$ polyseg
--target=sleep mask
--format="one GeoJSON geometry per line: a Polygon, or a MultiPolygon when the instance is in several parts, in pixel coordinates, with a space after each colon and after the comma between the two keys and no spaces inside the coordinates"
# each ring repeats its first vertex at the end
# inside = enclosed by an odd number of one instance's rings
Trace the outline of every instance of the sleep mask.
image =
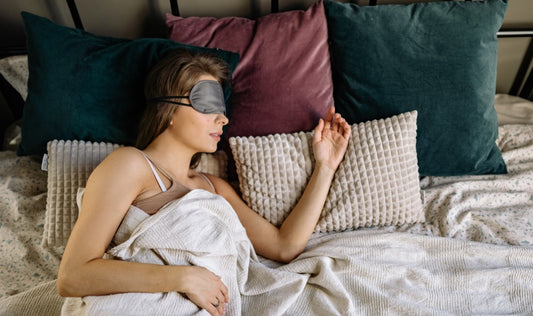
{"type": "Polygon", "coordinates": [[[198,112],[206,114],[212,114],[216,113],[225,114],[226,107],[225,104],[222,86],[217,81],[211,80],[201,80],[194,85],[190,92],[190,96],[163,96],[150,99],[146,102],[163,102],[193,107],[198,112]],[[190,104],[174,101],[174,99],[183,99],[185,98],[189,99],[190,104]]]}

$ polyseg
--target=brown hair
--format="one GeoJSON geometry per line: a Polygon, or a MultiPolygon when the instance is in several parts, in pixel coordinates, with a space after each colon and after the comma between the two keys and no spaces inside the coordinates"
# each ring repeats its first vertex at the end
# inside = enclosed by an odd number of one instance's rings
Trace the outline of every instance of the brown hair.
{"type": "MultiPolygon", "coordinates": [[[[185,49],[179,49],[170,53],[160,60],[151,70],[147,76],[145,82],[144,93],[147,100],[157,97],[175,95],[187,95],[201,76],[207,74],[212,76],[223,85],[229,80],[229,71],[226,63],[222,60],[213,55],[195,53],[185,49]]],[[[144,149],[169,126],[173,114],[178,106],[174,104],[163,102],[155,102],[147,104],[140,121],[136,143],[136,147],[140,149],[144,149]]],[[[200,155],[196,154],[191,161],[191,169],[198,164],[200,155]]]]}

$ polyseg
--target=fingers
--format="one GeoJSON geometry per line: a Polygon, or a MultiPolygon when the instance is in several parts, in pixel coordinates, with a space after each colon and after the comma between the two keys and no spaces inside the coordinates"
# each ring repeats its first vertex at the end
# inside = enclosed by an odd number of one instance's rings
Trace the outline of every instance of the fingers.
{"type": "Polygon", "coordinates": [[[346,139],[350,137],[351,133],[351,128],[347,121],[338,114],[338,119],[335,121],[334,126],[335,126],[334,129],[341,135],[346,139]]]}
{"type": "Polygon", "coordinates": [[[319,142],[324,134],[324,133],[329,134],[328,130],[329,131],[333,131],[337,134],[340,134],[343,138],[348,139],[351,134],[351,127],[347,122],[339,113],[335,113],[335,107],[333,106],[329,108],[329,109],[325,119],[320,119],[319,122],[315,128],[313,142],[319,142]]]}
{"type": "Polygon", "coordinates": [[[209,312],[210,315],[215,316],[220,316],[221,314],[216,307],[215,307],[211,304],[207,304],[209,305],[204,308],[207,312],[209,312]]]}
{"type": "Polygon", "coordinates": [[[343,125],[343,135],[345,139],[349,139],[351,135],[352,130],[350,125],[345,121],[343,125]]]}
{"type": "Polygon", "coordinates": [[[212,315],[214,316],[218,316],[223,315],[225,311],[226,305],[228,302],[224,295],[223,294],[221,290],[218,295],[213,298],[209,300],[209,299],[203,304],[199,304],[199,307],[203,308],[207,311],[212,315]]]}
{"type": "Polygon", "coordinates": [[[221,291],[222,295],[221,302],[226,303],[230,302],[229,301],[229,293],[227,287],[220,280],[222,287],[221,291]]]}
{"type": "Polygon", "coordinates": [[[326,115],[325,122],[325,127],[326,129],[330,129],[332,123],[335,115],[335,107],[333,106],[331,107],[330,107],[326,115]]]}
{"type": "Polygon", "coordinates": [[[341,128],[342,124],[342,123],[344,120],[341,116],[340,114],[336,113],[333,119],[331,129],[337,132],[339,132],[341,128]]]}
{"type": "Polygon", "coordinates": [[[218,282],[217,286],[219,289],[219,291],[215,298],[217,299],[211,304],[215,309],[221,316],[224,313],[226,305],[229,301],[229,297],[228,290],[224,283],[222,282],[221,277],[217,275],[216,277],[218,282]]]}
{"type": "Polygon", "coordinates": [[[225,311],[225,309],[226,303],[220,300],[220,299],[216,299],[218,300],[214,303],[211,303],[214,313],[208,310],[212,315],[223,315],[225,311]]]}
{"type": "Polygon", "coordinates": [[[229,301],[229,293],[228,289],[222,281],[221,277],[202,267],[194,267],[194,279],[189,283],[194,285],[185,293],[189,299],[212,315],[218,316],[223,314],[225,311],[226,305],[229,301]]]}
{"type": "Polygon", "coordinates": [[[324,128],[325,123],[323,119],[319,119],[319,122],[315,128],[313,138],[313,142],[316,143],[320,141],[322,137],[322,131],[323,131],[325,127],[324,128]]]}
{"type": "Polygon", "coordinates": [[[330,129],[346,138],[350,136],[351,130],[350,126],[347,122],[340,114],[336,113],[333,119],[332,125],[331,125],[330,129]]]}

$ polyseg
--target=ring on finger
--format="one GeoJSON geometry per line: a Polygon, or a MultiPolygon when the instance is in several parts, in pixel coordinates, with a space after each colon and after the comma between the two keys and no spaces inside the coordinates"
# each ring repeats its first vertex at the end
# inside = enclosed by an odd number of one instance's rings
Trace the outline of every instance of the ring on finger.
{"type": "Polygon", "coordinates": [[[217,308],[220,306],[220,302],[218,299],[216,304],[213,304],[214,307],[217,308]]]}

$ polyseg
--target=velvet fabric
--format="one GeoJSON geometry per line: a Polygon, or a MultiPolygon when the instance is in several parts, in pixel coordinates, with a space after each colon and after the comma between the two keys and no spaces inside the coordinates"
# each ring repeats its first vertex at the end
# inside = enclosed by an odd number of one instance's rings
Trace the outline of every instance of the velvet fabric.
{"type": "Polygon", "coordinates": [[[494,104],[498,44],[496,34],[502,23],[507,6],[507,1],[499,0],[465,2],[448,1],[394,5],[364,6],[328,1],[324,3],[328,24],[336,109],[352,124],[415,110],[419,112],[417,146],[420,174],[445,176],[467,174],[506,173],[506,167],[495,141],[497,137],[497,117],[494,104]]]}
{"type": "MultiPolygon", "coordinates": [[[[22,15],[27,38],[28,60],[29,66],[28,95],[24,108],[22,122],[22,139],[17,153],[20,155],[45,154],[47,142],[54,139],[108,142],[131,145],[135,142],[138,122],[145,106],[145,101],[143,89],[145,77],[153,65],[168,52],[181,48],[186,48],[194,51],[214,54],[228,62],[232,71],[236,66],[240,57],[237,53],[191,46],[164,39],[146,39],[132,40],[98,36],[76,29],[60,26],[47,19],[23,11],[22,15]]],[[[226,87],[226,99],[229,100],[230,87],[226,87]]]]}
{"type": "Polygon", "coordinates": [[[233,75],[232,97],[229,112],[230,121],[225,136],[262,136],[275,133],[285,133],[310,130],[318,123],[318,119],[326,114],[329,107],[333,105],[333,93],[329,50],[327,42],[327,25],[321,0],[305,11],[297,10],[267,15],[257,19],[250,19],[238,17],[218,18],[208,17],[190,17],[186,18],[167,15],[167,24],[170,29],[170,39],[193,45],[218,48],[239,53],[241,60],[233,75]]]}

